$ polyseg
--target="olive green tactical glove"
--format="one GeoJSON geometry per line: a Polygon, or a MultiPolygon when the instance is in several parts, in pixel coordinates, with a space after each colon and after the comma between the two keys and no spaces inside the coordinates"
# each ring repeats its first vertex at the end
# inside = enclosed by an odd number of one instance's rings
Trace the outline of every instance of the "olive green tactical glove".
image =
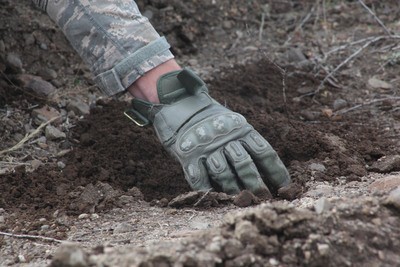
{"type": "Polygon", "coordinates": [[[158,81],[157,87],[160,104],[151,103],[138,99],[132,100],[133,108],[126,113],[133,121],[142,126],[152,123],[159,138],[163,145],[181,164],[186,178],[192,189],[204,191],[214,188],[221,190],[229,194],[235,194],[244,189],[248,189],[257,195],[270,196],[267,186],[273,191],[290,183],[290,178],[288,172],[276,153],[267,141],[249,124],[243,116],[228,109],[221,105],[209,96],[207,87],[203,81],[190,70],[185,69],[165,74],[158,81]],[[264,180],[260,177],[262,173],[264,180]]]}

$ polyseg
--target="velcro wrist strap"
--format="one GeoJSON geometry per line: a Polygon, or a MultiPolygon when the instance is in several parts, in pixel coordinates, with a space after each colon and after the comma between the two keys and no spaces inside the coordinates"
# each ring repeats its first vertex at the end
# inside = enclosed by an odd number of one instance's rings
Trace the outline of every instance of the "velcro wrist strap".
{"type": "Polygon", "coordinates": [[[200,94],[188,97],[177,102],[171,105],[166,105],[155,115],[153,123],[154,127],[159,138],[163,143],[170,141],[175,135],[181,127],[195,115],[203,110],[207,107],[214,103],[211,97],[206,93],[200,93],[200,94]]]}

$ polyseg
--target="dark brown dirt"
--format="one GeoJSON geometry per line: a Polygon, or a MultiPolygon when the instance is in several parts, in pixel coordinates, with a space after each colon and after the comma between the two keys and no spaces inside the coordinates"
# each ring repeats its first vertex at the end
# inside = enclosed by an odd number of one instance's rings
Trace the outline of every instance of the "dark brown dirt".
{"type": "MultiPolygon", "coordinates": [[[[179,165],[173,161],[159,143],[154,134],[152,128],[140,128],[134,125],[122,114],[127,105],[122,102],[113,101],[109,102],[101,101],[84,120],[77,125],[70,134],[69,141],[75,148],[65,158],[66,168],[60,171],[54,163],[43,167],[33,173],[26,173],[19,168],[15,173],[4,176],[1,181],[1,206],[6,208],[19,207],[40,213],[60,209],[73,214],[84,212],[71,204],[71,193],[75,188],[99,181],[107,183],[116,189],[126,191],[134,186],[140,188],[147,201],[165,198],[169,199],[190,190],[185,181],[179,165]]],[[[278,152],[289,169],[295,183],[304,186],[311,175],[318,180],[331,181],[341,176],[348,180],[357,179],[367,173],[366,167],[385,155],[393,154],[396,149],[389,139],[379,138],[380,130],[368,123],[368,115],[355,117],[349,116],[334,121],[322,118],[316,125],[299,119],[306,106],[310,107],[312,99],[303,98],[298,104],[292,101],[297,95],[297,85],[301,82],[313,86],[317,81],[304,76],[294,75],[287,77],[286,97],[288,101],[284,104],[282,90],[282,76],[275,66],[267,61],[262,61],[245,67],[237,67],[228,71],[224,78],[210,83],[211,94],[222,103],[246,116],[256,129],[260,131],[278,152]],[[309,168],[310,163],[323,163],[327,171],[314,171],[309,168]]],[[[292,69],[289,74],[296,73],[292,69]]]]}
{"type": "MultiPolygon", "coordinates": [[[[364,38],[385,35],[383,29],[358,1],[219,1],[137,0],[139,7],[146,13],[157,30],[168,39],[178,60],[196,70],[207,80],[212,96],[232,110],[242,113],[278,152],[287,166],[295,184],[278,192],[277,200],[299,198],[288,205],[272,200],[255,210],[249,210],[202,238],[167,247],[176,251],[165,257],[168,263],[188,259],[187,264],[203,266],[203,261],[209,259],[208,251],[221,241],[220,249],[212,253],[215,265],[234,266],[276,264],[291,266],[340,266],[399,265],[399,211],[382,205],[378,194],[357,186],[380,177],[380,173],[390,173],[399,170],[399,70],[400,63],[398,39],[383,39],[370,45],[334,74],[331,80],[314,96],[305,96],[318,88],[322,79],[365,43],[364,38]],[[324,195],[325,191],[316,187],[323,184],[339,190],[330,195],[331,209],[319,215],[313,211],[309,193],[314,191],[313,199],[324,195]],[[373,77],[391,84],[391,88],[370,87],[368,80],[373,77]],[[343,113],[334,108],[334,102],[341,99],[346,103],[338,109],[357,108],[343,113]],[[289,54],[294,48],[306,61],[293,60],[289,54]],[[278,63],[286,70],[285,76],[271,60],[278,63]],[[351,193],[348,199],[341,193],[344,188],[351,193]],[[311,208],[306,211],[299,210],[291,205],[311,208]],[[362,178],[362,183],[348,183],[362,178]],[[368,103],[384,98],[389,100],[368,103]],[[362,40],[358,45],[350,43],[362,40]]],[[[104,235],[119,244],[120,236],[112,233],[116,223],[132,224],[142,230],[126,234],[127,241],[143,247],[154,237],[158,241],[174,237],[174,230],[183,230],[180,225],[192,224],[200,212],[207,211],[214,220],[232,207],[232,199],[223,194],[210,193],[196,206],[200,194],[190,192],[179,165],[169,157],[157,140],[151,128],[138,128],[122,115],[128,103],[115,100],[101,100],[92,105],[91,114],[83,118],[67,115],[57,127],[68,135],[64,141],[46,141],[43,147],[33,142],[0,158],[1,170],[20,164],[12,173],[0,174],[0,230],[12,233],[38,235],[85,242],[89,247],[96,242],[105,243],[104,235]],[[43,164],[33,172],[28,172],[33,159],[43,164]],[[64,156],[55,156],[65,149],[73,149],[64,156]],[[178,194],[176,205],[165,206],[178,194]],[[66,163],[65,169],[56,164],[61,162],[66,163]],[[163,226],[166,234],[160,235],[163,226]],[[104,230],[103,236],[96,229],[104,230]]],[[[11,147],[38,124],[33,122],[32,109],[46,105],[66,114],[68,99],[76,96],[90,104],[98,95],[88,70],[67,42],[62,33],[46,15],[33,8],[30,0],[0,0],[0,150],[11,147]],[[18,74],[29,74],[43,77],[44,67],[56,71],[57,78],[48,78],[57,90],[51,99],[43,99],[28,92],[18,82],[18,74]],[[14,70],[6,60],[9,53],[15,53],[22,62],[22,69],[14,70]]],[[[10,263],[20,264],[19,254],[26,256],[29,266],[36,257],[45,261],[50,257],[44,244],[19,239],[0,237],[0,248],[10,263]],[[44,252],[29,251],[39,245],[44,252]]],[[[384,1],[368,0],[367,4],[394,34],[400,32],[399,15],[400,6],[397,0],[384,1]]],[[[259,201],[244,191],[235,203],[240,206],[255,204],[259,201]]],[[[154,249],[155,258],[144,259],[144,265],[163,262],[158,249],[154,249]]],[[[141,255],[128,251],[125,255],[140,259],[141,255]]],[[[108,260],[114,260],[110,254],[99,252],[108,260]]],[[[125,256],[117,255],[114,259],[124,262],[125,256]]],[[[121,266],[125,264],[102,264],[109,266],[121,266]]],[[[193,230],[199,227],[191,225],[188,229],[193,230]]],[[[207,220],[199,216],[201,223],[207,220]]]]}

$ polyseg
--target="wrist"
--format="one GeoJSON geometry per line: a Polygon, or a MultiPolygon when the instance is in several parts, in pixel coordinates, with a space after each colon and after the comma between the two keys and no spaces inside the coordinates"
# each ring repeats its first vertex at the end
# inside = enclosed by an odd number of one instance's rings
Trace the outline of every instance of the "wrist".
{"type": "Polygon", "coordinates": [[[127,90],[133,97],[141,99],[150,102],[155,103],[159,103],[159,99],[157,89],[157,82],[160,76],[167,73],[172,71],[181,70],[181,68],[177,62],[173,58],[161,64],[147,72],[130,86],[129,86],[127,90]]]}

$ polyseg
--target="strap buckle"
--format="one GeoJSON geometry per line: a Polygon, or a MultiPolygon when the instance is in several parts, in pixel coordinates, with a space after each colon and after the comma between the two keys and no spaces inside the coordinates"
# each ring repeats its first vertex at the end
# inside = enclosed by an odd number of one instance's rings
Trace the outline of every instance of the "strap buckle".
{"type": "Polygon", "coordinates": [[[142,127],[146,126],[150,124],[150,121],[137,111],[138,110],[132,109],[130,109],[126,111],[125,110],[124,115],[127,117],[137,125],[137,126],[142,127]]]}

